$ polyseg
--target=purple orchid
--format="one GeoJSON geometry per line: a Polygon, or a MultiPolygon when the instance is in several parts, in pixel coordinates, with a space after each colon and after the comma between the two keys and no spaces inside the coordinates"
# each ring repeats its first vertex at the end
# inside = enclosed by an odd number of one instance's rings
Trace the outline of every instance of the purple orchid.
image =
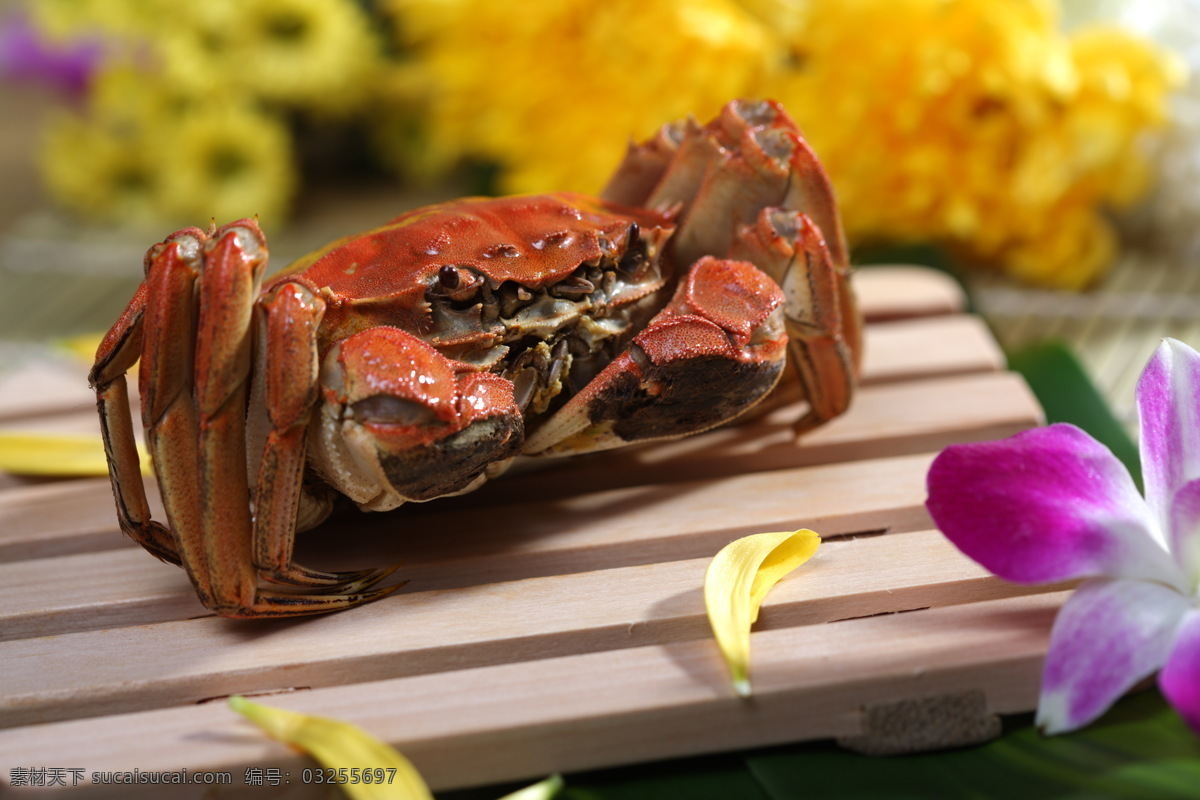
{"type": "Polygon", "coordinates": [[[1140,378],[1136,392],[1141,429],[1140,451],[1146,492],[1143,499],[1126,469],[1107,448],[1076,427],[1062,423],[1034,429],[1001,441],[950,446],[935,459],[928,475],[928,509],[938,527],[960,550],[998,576],[1019,583],[1043,583],[1086,578],[1061,609],[1053,627],[1044,670],[1037,718],[1042,731],[1052,734],[1076,729],[1095,719],[1135,684],[1157,671],[1161,692],[1191,726],[1200,733],[1200,352],[1169,338],[1157,349],[1140,378]]]}

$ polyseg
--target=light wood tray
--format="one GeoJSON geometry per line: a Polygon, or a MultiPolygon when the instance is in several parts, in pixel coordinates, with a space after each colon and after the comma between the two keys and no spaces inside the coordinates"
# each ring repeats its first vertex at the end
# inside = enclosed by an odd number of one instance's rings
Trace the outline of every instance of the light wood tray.
{"type": "MultiPolygon", "coordinates": [[[[128,788],[87,786],[92,771],[229,771],[233,785],[181,787],[178,796],[325,796],[327,787],[302,784],[302,770],[314,763],[262,735],[222,702],[229,694],[272,694],[266,702],[358,723],[406,753],[434,788],[462,787],[670,757],[830,737],[867,752],[896,752],[978,740],[995,733],[994,714],[1032,710],[1050,624],[1063,592],[1005,584],[964,558],[934,529],[923,507],[925,473],[936,452],[950,442],[999,438],[1040,423],[1041,411],[1020,377],[1004,371],[1002,355],[979,319],[963,314],[958,288],[936,272],[901,267],[864,269],[855,278],[868,321],[863,386],[848,414],[796,443],[789,432],[794,403],[740,425],[669,444],[556,463],[547,471],[496,482],[475,495],[386,514],[342,517],[304,538],[298,560],[319,568],[371,567],[403,560],[407,588],[383,601],[347,612],[299,621],[235,622],[206,615],[180,569],[159,563],[118,534],[106,478],[0,488],[0,782],[15,768],[81,768],[86,779],[73,789],[129,796],[128,788]],[[826,539],[815,557],[771,591],[752,639],[753,699],[736,698],[707,626],[700,589],[706,565],[720,547],[745,533],[811,527],[826,539]],[[242,783],[248,767],[280,767],[292,783],[273,792],[242,783]]],[[[27,428],[96,426],[82,376],[61,392],[9,380],[0,385],[0,424],[27,428]]]]}

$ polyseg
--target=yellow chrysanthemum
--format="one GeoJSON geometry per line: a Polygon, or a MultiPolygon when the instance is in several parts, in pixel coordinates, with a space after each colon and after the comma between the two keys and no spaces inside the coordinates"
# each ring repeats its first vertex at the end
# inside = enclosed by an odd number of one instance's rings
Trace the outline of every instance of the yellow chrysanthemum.
{"type": "Polygon", "coordinates": [[[244,101],[219,96],[205,99],[178,93],[152,76],[125,65],[103,71],[97,78],[87,115],[64,115],[47,131],[42,154],[42,172],[52,196],[65,206],[93,219],[127,223],[145,221],[203,222],[213,218],[224,220],[257,214],[266,220],[277,221],[284,216],[294,183],[289,133],[280,121],[244,101]]]}
{"type": "Polygon", "coordinates": [[[1164,120],[1166,95],[1177,76],[1169,60],[1120,31],[1089,31],[1070,38],[1059,32],[1054,5],[1036,0],[810,0],[805,26],[792,41],[800,65],[772,79],[770,89],[792,111],[823,160],[837,188],[851,239],[944,241],[1027,280],[1078,289],[1095,277],[1110,261],[1115,240],[1102,215],[1102,208],[1130,203],[1145,187],[1145,164],[1137,144],[1148,129],[1164,120]]]}
{"type": "Polygon", "coordinates": [[[173,118],[166,130],[171,136],[159,143],[169,143],[159,160],[165,172],[161,183],[171,208],[181,218],[193,220],[230,220],[254,215],[271,222],[282,220],[291,197],[294,181],[289,132],[279,120],[245,104],[217,101],[199,105],[173,118]]]}
{"type": "Polygon", "coordinates": [[[620,159],[628,136],[642,136],[673,117],[709,114],[762,78],[772,51],[772,38],[752,16],[731,0],[565,0],[523,4],[518,14],[507,4],[468,0],[390,0],[388,6],[399,18],[404,45],[417,55],[423,81],[407,84],[420,90],[435,159],[448,153],[496,160],[506,166],[499,188],[512,192],[570,189],[595,191],[620,159]]]}
{"type": "Polygon", "coordinates": [[[1164,56],[1120,31],[1089,31],[1070,38],[1058,29],[1057,6],[1049,0],[717,0],[682,2],[533,2],[518,15],[484,0],[389,0],[414,61],[392,83],[394,97],[425,100],[429,160],[438,164],[462,155],[493,159],[501,165],[501,190],[598,189],[619,157],[624,134],[645,137],[664,121],[691,113],[703,118],[735,95],[772,96],[783,101],[804,129],[832,176],[853,241],[941,241],[1029,280],[1075,288],[1089,282],[1108,262],[1114,242],[1103,209],[1131,202],[1144,189],[1146,168],[1137,146],[1144,133],[1164,119],[1166,95],[1179,74],[1164,56]]]}
{"type": "MultiPolygon", "coordinates": [[[[500,164],[499,189],[510,192],[599,188],[619,159],[627,136],[643,138],[666,121],[691,114],[705,119],[733,96],[770,96],[782,100],[805,130],[834,180],[852,242],[936,241],[1032,282],[1082,287],[1104,269],[1116,243],[1104,214],[1138,199],[1148,183],[1141,139],[1164,119],[1167,94],[1182,72],[1163,55],[1121,31],[1095,29],[1068,36],[1059,27],[1053,0],[529,0],[519,12],[489,0],[381,0],[402,58],[385,63],[365,12],[351,0],[221,0],[178,6],[166,0],[43,0],[34,16],[45,30],[63,35],[94,31],[112,37],[158,71],[144,80],[163,89],[155,99],[133,80],[102,79],[94,106],[108,109],[97,138],[98,164],[83,170],[102,180],[70,204],[82,209],[105,206],[94,198],[120,174],[129,186],[125,203],[135,205],[142,186],[137,163],[146,156],[107,154],[150,116],[161,133],[133,138],[150,151],[173,135],[211,152],[222,133],[194,121],[173,130],[168,115],[214,97],[246,118],[237,131],[258,129],[266,143],[280,141],[257,107],[346,113],[369,110],[375,139],[408,177],[434,174],[465,156],[500,164]]],[[[57,194],[84,181],[65,174],[73,160],[47,167],[57,194]]],[[[83,133],[60,125],[49,151],[66,151],[83,133]]],[[[266,165],[259,171],[285,196],[291,183],[266,165]]],[[[240,152],[268,155],[249,141],[240,152]]]]}
{"type": "Polygon", "coordinates": [[[93,79],[86,114],[61,118],[47,135],[42,167],[52,195],[65,206],[96,220],[202,220],[258,213],[269,220],[282,218],[294,185],[291,138],[284,109],[343,114],[360,108],[375,90],[374,75],[381,56],[376,35],[362,7],[351,0],[213,0],[179,5],[168,0],[50,0],[33,4],[33,20],[47,36],[102,36],[107,40],[106,61],[93,79]]]}
{"type": "Polygon", "coordinates": [[[345,111],[360,105],[369,96],[379,58],[378,38],[361,6],[351,0],[217,0],[180,4],[164,0],[42,0],[31,4],[35,24],[46,34],[57,38],[103,34],[146,60],[147,54],[165,83],[182,92],[248,94],[260,99],[318,111],[345,111]]]}
{"type": "Polygon", "coordinates": [[[47,36],[54,39],[67,39],[98,34],[121,35],[143,30],[149,20],[162,16],[176,4],[168,0],[33,0],[25,6],[34,24],[47,36]]]}
{"type": "Polygon", "coordinates": [[[154,43],[169,81],[197,92],[247,94],[265,101],[321,112],[346,112],[361,105],[369,95],[379,55],[375,34],[359,5],[345,0],[210,0],[187,7],[187,16],[155,32],[154,43]]]}
{"type": "Polygon", "coordinates": [[[161,218],[161,176],[136,139],[110,128],[93,125],[74,115],[61,114],[51,121],[44,134],[40,158],[41,173],[49,194],[60,204],[88,218],[110,221],[132,221],[161,218]]]}

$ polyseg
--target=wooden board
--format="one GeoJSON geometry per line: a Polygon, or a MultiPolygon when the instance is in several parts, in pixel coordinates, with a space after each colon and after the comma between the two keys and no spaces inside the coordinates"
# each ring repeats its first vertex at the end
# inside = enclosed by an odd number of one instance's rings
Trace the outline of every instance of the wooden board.
{"type": "MultiPolygon", "coordinates": [[[[868,752],[930,747],[986,736],[993,715],[1032,709],[1049,628],[1065,587],[1022,588],[999,581],[959,554],[931,525],[923,506],[925,473],[936,452],[951,442],[1002,437],[1040,423],[1041,410],[977,319],[961,313],[961,297],[947,278],[915,268],[879,268],[855,277],[869,321],[863,385],[849,414],[796,443],[787,426],[801,408],[792,401],[737,426],[672,443],[578,459],[503,480],[471,496],[379,515],[339,517],[303,538],[297,560],[337,570],[403,561],[404,590],[369,607],[312,619],[258,623],[215,619],[198,604],[182,571],[154,560],[118,534],[105,478],[44,483],[10,480],[0,496],[0,779],[13,768],[229,772],[231,785],[178,787],[176,796],[260,797],[264,789],[243,782],[246,768],[276,766],[292,775],[287,797],[325,796],[300,778],[311,762],[259,734],[223,704],[228,694],[269,694],[278,705],[357,722],[405,751],[435,789],[468,786],[676,756],[831,737],[868,752]],[[811,526],[826,539],[815,558],[772,590],[752,639],[753,699],[735,697],[705,620],[700,586],[707,563],[723,544],[748,533],[811,526]],[[920,709],[899,743],[871,729],[874,719],[920,709]]],[[[0,427],[87,429],[95,413],[85,388],[62,384],[47,397],[0,379],[0,427]]],[[[85,779],[76,787],[49,787],[28,792],[98,790],[85,779]]]]}

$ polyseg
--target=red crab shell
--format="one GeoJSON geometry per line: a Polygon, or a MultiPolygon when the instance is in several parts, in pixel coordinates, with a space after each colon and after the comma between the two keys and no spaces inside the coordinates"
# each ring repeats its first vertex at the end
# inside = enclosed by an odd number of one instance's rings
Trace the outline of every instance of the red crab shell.
{"type": "MultiPolygon", "coordinates": [[[[442,346],[470,344],[470,338],[449,338],[437,329],[425,294],[445,268],[474,269],[496,289],[507,280],[537,290],[566,279],[582,264],[593,262],[625,245],[631,222],[654,242],[663,242],[675,231],[670,214],[612,204],[584,195],[560,193],[500,198],[467,198],[412,210],[373,230],[340,239],[296,262],[271,282],[299,280],[321,295],[327,304],[321,334],[323,352],[331,343],[372,325],[387,324],[415,333],[431,343],[442,346]]],[[[621,303],[631,302],[661,287],[662,280],[623,295],[621,303]]],[[[473,339],[489,343],[495,336],[481,330],[473,339]]]]}

